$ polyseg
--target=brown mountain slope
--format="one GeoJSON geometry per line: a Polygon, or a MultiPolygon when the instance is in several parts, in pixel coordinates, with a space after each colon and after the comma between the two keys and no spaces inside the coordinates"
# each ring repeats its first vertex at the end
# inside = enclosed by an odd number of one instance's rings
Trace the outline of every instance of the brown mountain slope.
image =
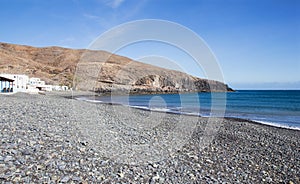
{"type": "Polygon", "coordinates": [[[113,91],[124,92],[129,91],[135,93],[166,93],[196,91],[232,91],[228,86],[220,82],[202,79],[188,75],[179,71],[169,70],[146,64],[134,61],[128,58],[116,55],[103,51],[79,50],[68,49],[59,47],[50,47],[40,48],[18,45],[4,43],[0,43],[0,73],[7,73],[26,74],[32,77],[38,77],[50,84],[63,85],[67,85],[76,89],[91,90],[99,92],[108,92],[113,91]]]}

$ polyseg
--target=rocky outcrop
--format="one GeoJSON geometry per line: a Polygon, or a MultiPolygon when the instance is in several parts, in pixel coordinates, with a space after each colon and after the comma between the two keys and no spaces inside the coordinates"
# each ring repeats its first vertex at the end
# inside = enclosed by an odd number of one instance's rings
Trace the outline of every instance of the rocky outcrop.
{"type": "Polygon", "coordinates": [[[177,71],[165,69],[135,61],[128,58],[112,54],[104,51],[80,50],[69,49],[58,47],[50,47],[40,48],[18,45],[4,43],[0,43],[0,73],[9,73],[26,74],[32,77],[39,77],[49,83],[59,85],[67,85],[75,89],[86,90],[90,90],[98,92],[133,93],[168,93],[189,92],[230,91],[234,91],[223,83],[217,81],[202,79],[177,71]]]}

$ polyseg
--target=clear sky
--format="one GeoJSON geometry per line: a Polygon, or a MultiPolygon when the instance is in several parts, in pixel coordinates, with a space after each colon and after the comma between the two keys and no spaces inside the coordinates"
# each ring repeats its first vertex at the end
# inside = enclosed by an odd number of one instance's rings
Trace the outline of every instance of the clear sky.
{"type": "MultiPolygon", "coordinates": [[[[238,89],[244,89],[248,88],[255,89],[300,89],[300,0],[294,0],[135,0],[25,0],[0,0],[0,42],[4,42],[42,47],[47,46],[59,46],[73,48],[87,48],[99,35],[113,27],[129,21],[144,19],[161,19],[178,23],[192,30],[204,39],[216,56],[223,72],[225,81],[232,87],[238,89]]],[[[134,45],[129,49],[124,49],[119,53],[135,59],[142,58],[146,55],[158,55],[164,57],[161,62],[170,55],[164,55],[156,44],[147,43],[143,45],[134,45]]],[[[202,77],[203,73],[194,71],[192,66],[186,65],[183,70],[191,74],[202,77]]],[[[173,53],[173,57],[169,60],[179,60],[185,58],[173,53]]],[[[168,52],[173,50],[168,48],[168,52]]]]}

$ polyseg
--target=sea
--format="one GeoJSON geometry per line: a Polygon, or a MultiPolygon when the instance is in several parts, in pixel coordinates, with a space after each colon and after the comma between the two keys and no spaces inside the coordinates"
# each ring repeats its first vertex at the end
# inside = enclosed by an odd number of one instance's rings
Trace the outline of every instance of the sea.
{"type": "Polygon", "coordinates": [[[83,96],[76,98],[79,100],[83,100],[95,103],[101,103],[118,104],[151,111],[157,111],[170,113],[191,115],[209,117],[213,116],[220,117],[226,117],[239,118],[253,121],[259,123],[274,126],[300,130],[300,90],[238,90],[234,92],[220,93],[193,93],[171,94],[132,95],[112,96],[83,96]]]}

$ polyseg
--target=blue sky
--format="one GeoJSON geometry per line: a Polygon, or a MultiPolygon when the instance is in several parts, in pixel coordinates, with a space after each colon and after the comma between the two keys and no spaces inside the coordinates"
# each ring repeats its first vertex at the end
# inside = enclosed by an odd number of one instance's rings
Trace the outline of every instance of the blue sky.
{"type": "MultiPolygon", "coordinates": [[[[35,0],[0,0],[0,20],[1,24],[0,35],[0,41],[4,42],[29,45],[41,47],[46,46],[60,46],[72,48],[86,48],[101,34],[117,25],[130,21],[144,19],[160,19],[175,22],[189,28],[203,38],[217,58],[223,72],[225,81],[234,88],[241,89],[300,89],[300,0],[226,0],[136,0],[53,0],[49,1],[35,0]]],[[[194,70],[193,65],[185,64],[182,54],[175,54],[170,51],[177,51],[157,43],[146,43],[133,45],[120,51],[119,54],[125,55],[134,59],[142,58],[148,55],[159,55],[173,61],[177,59],[184,71],[197,76],[205,77],[203,73],[194,70]],[[166,50],[166,55],[161,51],[166,50]]],[[[163,66],[162,61],[155,64],[163,66]]]]}

